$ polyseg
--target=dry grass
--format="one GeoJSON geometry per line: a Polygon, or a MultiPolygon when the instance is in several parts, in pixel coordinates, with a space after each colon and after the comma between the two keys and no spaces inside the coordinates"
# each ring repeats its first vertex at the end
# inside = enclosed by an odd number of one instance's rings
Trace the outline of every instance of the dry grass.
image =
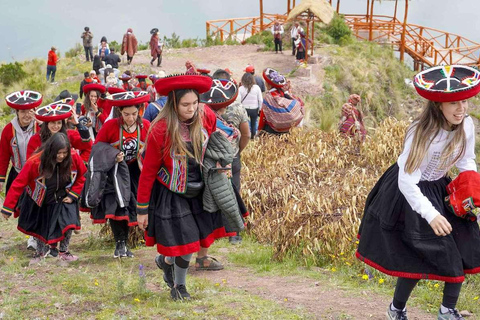
{"type": "Polygon", "coordinates": [[[387,118],[371,135],[364,145],[360,146],[350,139],[346,139],[335,133],[328,133],[317,130],[303,131],[298,129],[288,136],[263,138],[245,150],[242,156],[243,161],[242,176],[243,182],[242,195],[252,213],[252,232],[260,242],[272,244],[276,255],[280,259],[289,253],[296,252],[309,259],[314,259],[316,263],[329,261],[329,257],[354,252],[356,237],[365,201],[368,193],[380,176],[395,160],[401,151],[403,138],[408,122],[387,118]]]}

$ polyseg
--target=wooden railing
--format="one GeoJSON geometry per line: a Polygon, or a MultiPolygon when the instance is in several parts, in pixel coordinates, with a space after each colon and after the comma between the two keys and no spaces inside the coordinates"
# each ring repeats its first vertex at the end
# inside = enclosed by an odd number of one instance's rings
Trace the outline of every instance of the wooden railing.
{"type": "Polygon", "coordinates": [[[275,20],[279,20],[281,22],[285,22],[287,17],[286,15],[276,14],[263,14],[264,20],[262,25],[260,17],[234,18],[230,19],[212,20],[206,22],[206,29],[207,37],[215,38],[219,38],[222,42],[228,39],[243,42],[250,36],[254,35],[266,29],[271,28],[275,20]]]}
{"type": "Polygon", "coordinates": [[[402,46],[403,23],[397,19],[387,16],[374,15],[371,19],[364,15],[345,15],[345,20],[352,30],[355,36],[359,39],[379,42],[392,45],[395,50],[402,50],[403,47],[406,53],[412,57],[417,66],[424,65],[431,66],[443,64],[461,64],[473,66],[480,66],[480,44],[458,35],[434,29],[413,24],[406,24],[404,42],[402,46]]]}

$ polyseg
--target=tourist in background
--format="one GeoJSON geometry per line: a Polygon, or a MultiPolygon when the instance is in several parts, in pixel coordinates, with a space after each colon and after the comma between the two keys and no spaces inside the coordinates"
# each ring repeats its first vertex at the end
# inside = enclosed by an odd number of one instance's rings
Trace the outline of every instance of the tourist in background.
{"type": "MultiPolygon", "coordinates": [[[[104,36],[102,36],[100,44],[98,46],[98,54],[100,58],[101,61],[104,61],[106,57],[110,52],[110,49],[107,40],[108,39],[104,36]]],[[[103,67],[103,64],[102,65],[103,67]]]]}
{"type": "Polygon", "coordinates": [[[261,76],[255,75],[255,69],[254,65],[247,65],[244,71],[249,73],[253,75],[255,79],[256,84],[260,87],[262,94],[265,92],[265,84],[263,79],[261,76]]]}
{"type": "Polygon", "coordinates": [[[84,79],[81,81],[80,86],[79,95],[80,99],[82,99],[84,94],[83,91],[83,87],[88,84],[92,83],[92,78],[91,80],[89,72],[84,72],[84,79]]]}
{"type": "Polygon", "coordinates": [[[277,19],[271,29],[272,34],[274,35],[275,51],[277,54],[279,50],[281,54],[282,52],[283,54],[282,47],[282,36],[284,32],[284,30],[283,25],[280,24],[278,20],[277,19]]]}
{"type": "Polygon", "coordinates": [[[241,85],[239,91],[240,102],[246,110],[249,119],[250,127],[250,136],[252,140],[255,137],[257,128],[257,120],[259,112],[261,109],[263,101],[262,93],[260,88],[255,82],[254,76],[250,73],[246,72],[242,77],[241,81],[241,85]]]}
{"type": "Polygon", "coordinates": [[[104,59],[105,65],[111,65],[112,68],[117,69],[118,69],[118,63],[121,62],[120,56],[115,53],[115,48],[111,47],[110,52],[104,59]]]}
{"type": "Polygon", "coordinates": [[[302,27],[300,25],[298,21],[295,21],[295,22],[291,29],[291,37],[292,51],[292,55],[296,56],[296,47],[297,49],[296,41],[298,38],[299,33],[304,31],[302,27]]]}
{"type": "Polygon", "coordinates": [[[95,55],[93,60],[92,69],[95,70],[96,74],[98,75],[100,74],[100,70],[103,66],[103,64],[100,55],[95,55]]]}
{"type": "Polygon", "coordinates": [[[137,40],[133,32],[132,28],[128,28],[126,33],[124,34],[122,43],[121,52],[122,57],[126,52],[127,56],[127,62],[129,66],[131,63],[136,52],[137,52],[138,46],[137,40]]]}
{"type": "Polygon", "coordinates": [[[47,69],[46,77],[47,83],[50,79],[51,83],[53,83],[55,79],[55,75],[57,68],[58,57],[56,53],[56,47],[52,46],[50,51],[48,52],[47,69]]]}
{"type": "Polygon", "coordinates": [[[83,44],[85,52],[86,60],[86,62],[93,61],[93,44],[92,46],[93,33],[91,32],[90,31],[89,27],[85,27],[81,37],[83,40],[83,44]]]}

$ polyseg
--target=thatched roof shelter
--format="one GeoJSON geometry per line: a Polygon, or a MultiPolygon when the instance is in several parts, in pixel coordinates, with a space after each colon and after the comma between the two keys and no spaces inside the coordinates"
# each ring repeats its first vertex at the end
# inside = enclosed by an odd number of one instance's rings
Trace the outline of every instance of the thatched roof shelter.
{"type": "Polygon", "coordinates": [[[327,24],[333,19],[335,10],[333,8],[326,0],[303,0],[300,4],[296,5],[288,14],[287,21],[295,20],[299,16],[306,15],[310,17],[312,13],[317,19],[314,20],[320,21],[327,24]]]}

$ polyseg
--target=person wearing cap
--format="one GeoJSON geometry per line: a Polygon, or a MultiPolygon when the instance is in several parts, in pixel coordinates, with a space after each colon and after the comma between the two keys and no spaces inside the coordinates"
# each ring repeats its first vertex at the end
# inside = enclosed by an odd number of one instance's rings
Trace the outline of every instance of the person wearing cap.
{"type": "Polygon", "coordinates": [[[65,98],[57,97],[58,100],[49,105],[38,108],[35,112],[36,119],[42,122],[39,132],[33,135],[28,142],[27,151],[27,159],[31,157],[34,153],[37,150],[55,133],[60,132],[66,135],[69,139],[71,147],[77,150],[83,161],[88,162],[92,146],[92,141],[88,130],[83,124],[79,122],[77,117],[74,113],[72,107],[75,102],[74,98],[65,98]],[[63,105],[66,110],[68,105],[70,108],[68,112],[58,113],[60,112],[48,112],[46,111],[57,105],[63,105]],[[71,118],[73,126],[76,126],[77,130],[67,129],[67,125],[66,121],[71,118]]]}
{"type": "MultiPolygon", "coordinates": [[[[10,190],[5,199],[1,213],[6,220],[12,215],[19,217],[17,229],[26,234],[35,237],[37,244],[36,252],[30,264],[38,263],[49,254],[65,261],[74,261],[79,258],[71,254],[68,249],[72,231],[80,229],[78,199],[84,183],[86,168],[81,158],[75,151],[71,150],[69,140],[64,133],[56,133],[50,137],[34,155],[28,159],[12,185],[10,190]],[[57,248],[57,242],[60,242],[59,252],[57,248]]],[[[57,104],[48,109],[44,107],[41,114],[47,115],[71,113],[70,105],[57,104]]]]}
{"type": "Polygon", "coordinates": [[[289,91],[290,87],[290,82],[276,70],[271,68],[266,68],[262,74],[265,80],[268,92],[265,95],[259,117],[259,121],[258,132],[277,135],[286,134],[294,127],[299,125],[303,119],[305,112],[303,102],[289,91]]]}
{"type": "Polygon", "coordinates": [[[89,73],[89,76],[91,80],[91,83],[96,83],[100,84],[100,82],[99,78],[98,78],[95,70],[91,70],[89,73]]]}
{"type": "Polygon", "coordinates": [[[156,59],[157,61],[157,67],[161,66],[162,59],[163,43],[160,39],[158,33],[158,28],[153,28],[150,33],[151,33],[151,37],[149,45],[150,49],[150,52],[152,59],[150,63],[152,67],[156,59]]]}
{"type": "Polygon", "coordinates": [[[81,107],[81,114],[85,117],[87,121],[86,126],[88,127],[90,135],[92,141],[95,141],[95,138],[101,127],[110,113],[112,107],[102,98],[102,94],[106,93],[106,89],[103,85],[99,84],[92,83],[83,87],[83,89],[85,96],[83,103],[81,107]]]}
{"type": "Polygon", "coordinates": [[[283,27],[277,19],[274,23],[274,24],[271,29],[271,31],[274,37],[275,51],[277,54],[279,50],[281,54],[282,52],[283,54],[282,47],[282,36],[284,32],[284,28],[283,27]]]}
{"type": "Polygon", "coordinates": [[[258,115],[263,103],[263,98],[261,90],[259,86],[255,82],[254,76],[251,73],[247,72],[242,76],[241,85],[239,89],[240,102],[246,110],[249,119],[250,129],[250,135],[251,139],[255,139],[257,128],[257,121],[258,115]]]}
{"type": "Polygon", "coordinates": [[[109,54],[105,57],[104,61],[106,65],[110,65],[110,67],[114,69],[118,69],[118,65],[121,61],[121,60],[118,54],[115,53],[115,48],[112,47],[110,50],[109,54]]]}
{"type": "Polygon", "coordinates": [[[174,300],[190,299],[190,295],[186,288],[187,269],[193,253],[206,249],[218,238],[228,236],[220,212],[209,213],[203,209],[203,181],[200,167],[210,136],[216,129],[216,116],[210,109],[199,103],[199,95],[211,89],[212,78],[199,75],[175,75],[156,80],[155,85],[158,95],[168,96],[167,102],[153,123],[147,141],[137,195],[137,217],[139,228],[146,229],[146,246],[156,245],[159,256],[154,260],[164,273],[164,280],[171,289],[170,294],[174,300]]]}
{"type": "Polygon", "coordinates": [[[124,72],[119,78],[122,82],[122,86],[120,87],[126,91],[131,91],[134,87],[130,82],[131,78],[132,80],[131,72],[128,70],[124,72]]]}
{"type": "Polygon", "coordinates": [[[412,291],[420,279],[436,280],[445,282],[442,302],[438,314],[438,319],[464,319],[455,308],[465,275],[480,273],[480,232],[478,223],[455,215],[444,200],[448,194],[446,188],[451,180],[447,174],[454,165],[460,172],[477,171],[475,159],[475,130],[473,120],[467,113],[469,104],[468,99],[480,93],[480,71],[466,66],[448,65],[433,67],[414,76],[414,84],[418,93],[428,100],[423,110],[406,131],[403,150],[396,162],[381,177],[368,196],[359,232],[359,245],[356,254],[357,258],[381,272],[398,277],[393,300],[387,311],[388,319],[407,319],[406,303],[412,291]]]}
{"type": "Polygon", "coordinates": [[[145,75],[139,74],[134,77],[138,80],[138,85],[137,83],[136,87],[141,89],[143,91],[147,91],[147,88],[151,85],[147,84],[146,80],[148,77],[148,75],[145,75]]]}
{"type": "Polygon", "coordinates": [[[247,66],[244,71],[253,75],[255,79],[256,84],[260,87],[262,94],[265,92],[265,84],[262,77],[255,75],[255,67],[252,65],[247,65],[247,66]]]}
{"type": "Polygon", "coordinates": [[[86,62],[93,61],[93,46],[92,44],[93,34],[90,30],[89,27],[85,27],[81,37],[83,41],[84,51],[85,49],[86,62]]]}
{"type": "Polygon", "coordinates": [[[291,37],[292,51],[292,55],[294,55],[295,57],[296,51],[296,41],[298,37],[299,33],[303,33],[304,31],[299,22],[295,20],[294,24],[291,29],[291,37]]]}
{"type": "MultiPolygon", "coordinates": [[[[241,153],[247,145],[250,139],[249,118],[243,104],[235,100],[238,93],[238,89],[236,83],[232,80],[227,70],[217,69],[213,76],[214,80],[211,90],[201,95],[201,101],[209,106],[215,113],[217,117],[217,131],[221,131],[227,138],[231,142],[233,159],[232,166],[232,175],[231,179],[240,200],[242,199],[239,194],[241,187],[241,153]]],[[[211,269],[212,264],[206,267],[201,259],[196,260],[196,270],[207,270],[211,269]]],[[[239,244],[243,240],[237,231],[237,234],[229,237],[230,244],[239,244]]],[[[243,216],[249,215],[244,209],[242,213],[243,216]]],[[[240,207],[244,208],[243,201],[240,207]]],[[[218,264],[214,262],[213,266],[218,264]]]]}
{"type": "MultiPolygon", "coordinates": [[[[114,258],[123,257],[133,257],[133,254],[126,245],[128,237],[129,227],[137,226],[136,209],[136,199],[140,169],[137,157],[143,148],[145,143],[150,126],[150,122],[141,118],[139,114],[139,109],[144,103],[148,101],[149,95],[144,91],[126,92],[117,93],[107,97],[109,104],[113,105],[115,118],[104,123],[96,138],[95,144],[102,143],[106,143],[117,149],[116,162],[125,162],[128,167],[131,194],[129,203],[122,207],[117,200],[116,193],[112,191],[115,187],[112,181],[108,180],[99,205],[91,209],[91,217],[94,223],[105,223],[108,218],[116,242],[116,246],[114,252],[114,258]]],[[[97,161],[106,161],[103,159],[92,158],[94,168],[97,161]]]]}
{"type": "Polygon", "coordinates": [[[47,82],[50,81],[52,82],[50,83],[54,83],[55,79],[55,75],[57,68],[56,66],[59,59],[56,53],[56,47],[52,46],[50,51],[48,52],[47,69],[46,78],[47,82]]]}
{"type": "Polygon", "coordinates": [[[137,52],[138,46],[137,40],[133,32],[132,28],[128,28],[126,33],[124,34],[122,42],[121,51],[121,55],[123,56],[125,52],[127,55],[127,62],[129,66],[131,63],[136,52],[137,52]]]}

